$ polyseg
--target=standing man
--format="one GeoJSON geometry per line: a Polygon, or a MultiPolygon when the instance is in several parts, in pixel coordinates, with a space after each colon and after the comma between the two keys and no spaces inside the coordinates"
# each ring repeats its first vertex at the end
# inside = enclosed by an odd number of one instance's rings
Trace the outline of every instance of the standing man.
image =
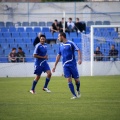
{"type": "Polygon", "coordinates": [[[47,87],[51,77],[51,71],[49,66],[47,62],[48,57],[47,52],[47,46],[45,42],[46,38],[46,36],[44,35],[40,35],[40,41],[35,47],[34,51],[33,56],[35,59],[34,70],[34,74],[36,74],[36,76],[34,80],[33,81],[32,87],[30,91],[30,93],[34,94],[35,93],[35,89],[37,82],[38,84],[38,80],[39,80],[42,73],[42,72],[46,72],[47,74],[46,80],[44,85],[43,90],[47,92],[51,92],[47,87]]]}
{"type": "Polygon", "coordinates": [[[78,73],[76,61],[74,53],[76,50],[78,53],[78,64],[81,64],[82,62],[82,58],[81,53],[79,49],[76,45],[76,44],[71,41],[67,40],[66,38],[66,34],[62,32],[62,33],[59,34],[58,38],[61,43],[62,41],[61,45],[60,43],[59,52],[56,58],[55,64],[52,70],[54,73],[56,68],[56,67],[59,61],[61,56],[62,56],[62,60],[64,75],[65,78],[67,78],[68,84],[68,85],[73,96],[71,99],[75,99],[80,97],[80,86],[79,73],[78,73]],[[76,85],[76,92],[75,94],[74,86],[72,82],[72,78],[74,78],[76,85]],[[77,92],[77,96],[76,94],[77,92]]]}

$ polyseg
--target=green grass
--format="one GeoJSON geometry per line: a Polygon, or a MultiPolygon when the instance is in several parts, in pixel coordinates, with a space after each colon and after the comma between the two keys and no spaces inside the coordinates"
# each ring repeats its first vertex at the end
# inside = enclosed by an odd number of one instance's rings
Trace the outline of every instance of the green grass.
{"type": "Polygon", "coordinates": [[[49,85],[49,89],[53,92],[47,93],[42,90],[42,89],[44,82],[45,77],[41,77],[41,78],[36,87],[36,90],[37,94],[33,95],[28,92],[31,87],[33,78],[0,78],[0,120],[119,120],[120,118],[120,76],[97,76],[93,77],[81,77],[81,93],[82,95],[80,99],[71,100],[70,98],[72,97],[70,91],[69,91],[66,79],[62,77],[52,77],[51,81],[49,85]]]}

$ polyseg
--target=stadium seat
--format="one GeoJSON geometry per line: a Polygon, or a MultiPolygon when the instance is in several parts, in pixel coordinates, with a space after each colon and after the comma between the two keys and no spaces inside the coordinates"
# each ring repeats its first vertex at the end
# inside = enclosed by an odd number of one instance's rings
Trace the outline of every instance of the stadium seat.
{"type": "Polygon", "coordinates": [[[20,37],[24,38],[28,38],[28,33],[26,32],[21,32],[20,35],[20,37]]]}
{"type": "Polygon", "coordinates": [[[81,41],[81,39],[79,38],[73,38],[73,42],[78,43],[82,42],[81,41]]]}
{"type": "Polygon", "coordinates": [[[75,32],[70,32],[70,38],[76,38],[77,37],[77,33],[75,32]]]}
{"type": "Polygon", "coordinates": [[[51,32],[45,32],[46,38],[47,39],[53,39],[53,36],[51,32]]]}
{"type": "Polygon", "coordinates": [[[2,27],[1,30],[1,32],[8,32],[8,28],[6,27],[2,27]]]}
{"type": "Polygon", "coordinates": [[[47,21],[47,25],[48,27],[52,26],[53,22],[49,21],[48,23],[47,21]]]}
{"type": "Polygon", "coordinates": [[[32,52],[31,55],[33,54],[34,47],[32,43],[27,43],[27,48],[32,51],[29,52],[32,52]]]}
{"type": "Polygon", "coordinates": [[[0,28],[3,27],[5,27],[5,23],[2,21],[0,21],[0,28]]]}
{"type": "Polygon", "coordinates": [[[29,26],[29,22],[24,22],[23,21],[22,26],[29,26]]]}
{"type": "Polygon", "coordinates": [[[16,45],[18,44],[13,43],[9,43],[9,45],[10,49],[15,48],[19,47],[16,45]]]}
{"type": "Polygon", "coordinates": [[[41,32],[45,33],[46,32],[50,32],[50,31],[49,27],[43,27],[41,31],[41,32]]]}
{"type": "Polygon", "coordinates": [[[17,47],[21,47],[25,53],[27,46],[25,43],[19,43],[18,42],[17,47]]]}
{"type": "Polygon", "coordinates": [[[28,38],[23,38],[23,43],[27,43],[25,44],[30,43],[31,43],[31,39],[27,37],[28,38]]]}
{"type": "Polygon", "coordinates": [[[17,32],[24,32],[24,30],[25,32],[24,27],[19,27],[17,30],[17,32]]]}
{"type": "Polygon", "coordinates": [[[6,39],[6,42],[9,43],[14,43],[14,38],[10,38],[6,39]]]}
{"type": "Polygon", "coordinates": [[[6,57],[0,57],[0,63],[7,63],[8,62],[8,58],[6,57]]]}
{"type": "Polygon", "coordinates": [[[44,22],[39,22],[39,26],[46,26],[46,23],[44,22]]]}
{"type": "Polygon", "coordinates": [[[34,27],[34,32],[38,33],[41,32],[41,28],[39,27],[34,27]]]}
{"type": "Polygon", "coordinates": [[[29,32],[28,34],[29,38],[36,38],[37,34],[36,32],[29,32]]]}
{"type": "Polygon", "coordinates": [[[20,22],[15,23],[18,25],[16,26],[21,26],[23,24],[20,22]]]}
{"type": "Polygon", "coordinates": [[[6,22],[6,27],[13,27],[14,26],[13,22],[6,22]]]}
{"type": "Polygon", "coordinates": [[[22,38],[15,38],[15,43],[23,43],[23,42],[22,38]]]}
{"type": "Polygon", "coordinates": [[[29,32],[33,32],[33,28],[31,27],[26,27],[26,30],[24,31],[29,32]]]}
{"type": "Polygon", "coordinates": [[[3,37],[3,33],[1,31],[0,34],[0,38],[3,37]]]}
{"type": "Polygon", "coordinates": [[[54,39],[58,39],[58,36],[59,32],[54,32],[53,37],[54,39]]]}
{"type": "Polygon", "coordinates": [[[35,22],[30,22],[30,26],[38,26],[38,23],[34,21],[35,22]]]}
{"type": "Polygon", "coordinates": [[[94,22],[92,21],[87,21],[87,27],[91,27],[89,26],[94,25],[94,22]]]}
{"type": "Polygon", "coordinates": [[[9,32],[3,32],[4,39],[5,38],[11,38],[11,33],[9,32]]]}
{"type": "Polygon", "coordinates": [[[19,38],[20,37],[20,33],[18,32],[13,32],[12,34],[12,38],[19,38]]]}
{"type": "Polygon", "coordinates": [[[14,27],[9,27],[9,32],[12,32],[10,33],[15,32],[18,30],[14,27]]]}
{"type": "Polygon", "coordinates": [[[110,25],[110,21],[103,21],[103,25],[110,25]]]}
{"type": "Polygon", "coordinates": [[[102,25],[102,21],[95,21],[95,25],[102,25]]]}
{"type": "Polygon", "coordinates": [[[1,38],[0,36],[0,45],[2,43],[6,43],[6,39],[5,38],[1,38]]]}
{"type": "Polygon", "coordinates": [[[32,56],[30,57],[26,57],[26,62],[34,62],[34,58],[32,56]]]}

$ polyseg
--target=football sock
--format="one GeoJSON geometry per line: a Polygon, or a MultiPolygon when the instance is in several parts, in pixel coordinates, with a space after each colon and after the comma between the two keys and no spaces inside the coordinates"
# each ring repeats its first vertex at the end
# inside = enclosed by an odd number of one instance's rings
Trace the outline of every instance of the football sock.
{"type": "Polygon", "coordinates": [[[47,88],[48,84],[50,80],[50,78],[46,78],[44,88],[47,88]]]}
{"type": "Polygon", "coordinates": [[[68,85],[72,94],[75,96],[76,96],[73,84],[72,82],[68,82],[68,85]]]}
{"type": "Polygon", "coordinates": [[[76,87],[77,89],[75,90],[80,91],[80,81],[79,81],[77,82],[76,83],[76,87]]]}
{"type": "Polygon", "coordinates": [[[34,80],[32,86],[32,90],[34,90],[36,85],[38,81],[36,80],[34,80]]]}

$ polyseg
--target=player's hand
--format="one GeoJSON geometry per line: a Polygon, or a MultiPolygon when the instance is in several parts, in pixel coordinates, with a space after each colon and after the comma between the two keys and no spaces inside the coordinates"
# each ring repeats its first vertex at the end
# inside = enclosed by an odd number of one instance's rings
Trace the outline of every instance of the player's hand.
{"type": "Polygon", "coordinates": [[[55,72],[55,66],[52,70],[52,72],[55,72]]]}
{"type": "Polygon", "coordinates": [[[82,62],[82,60],[78,60],[78,61],[79,66],[82,62]]]}
{"type": "Polygon", "coordinates": [[[44,59],[47,59],[48,61],[48,55],[46,55],[45,54],[44,59]]]}

